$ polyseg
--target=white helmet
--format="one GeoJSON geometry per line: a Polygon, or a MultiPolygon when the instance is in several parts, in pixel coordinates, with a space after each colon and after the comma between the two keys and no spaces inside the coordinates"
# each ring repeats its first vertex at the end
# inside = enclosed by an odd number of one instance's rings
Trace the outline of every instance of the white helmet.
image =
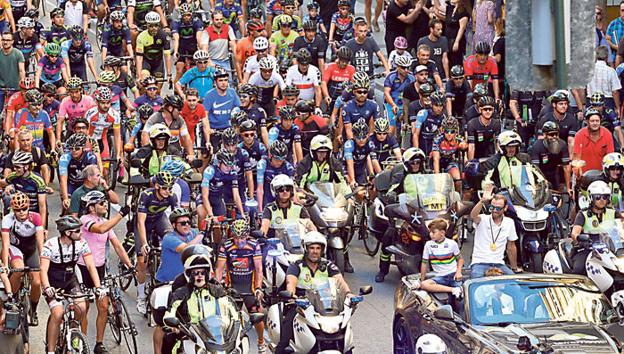
{"type": "Polygon", "coordinates": [[[264,50],[268,49],[269,45],[268,39],[262,36],[261,36],[259,37],[258,37],[254,40],[253,45],[254,50],[264,50]]]}
{"type": "Polygon", "coordinates": [[[320,134],[313,137],[310,144],[310,150],[311,154],[319,150],[323,149],[327,150],[331,152],[333,148],[333,146],[331,140],[325,135],[320,134]]]}
{"type": "Polygon", "coordinates": [[[514,144],[520,145],[522,142],[522,140],[519,134],[512,130],[508,130],[501,132],[501,133],[498,137],[499,146],[502,147],[514,144]]]}
{"type": "Polygon", "coordinates": [[[310,245],[314,244],[318,244],[322,245],[322,253],[323,255],[327,246],[327,240],[325,236],[321,233],[317,231],[311,231],[306,234],[305,235],[302,240],[302,244],[304,251],[307,251],[307,247],[310,245]]]}
{"type": "Polygon", "coordinates": [[[263,70],[274,70],[275,68],[275,63],[272,57],[262,57],[258,62],[259,68],[263,70]]]}
{"type": "Polygon", "coordinates": [[[283,174],[278,174],[280,175],[275,176],[271,182],[270,185],[271,191],[274,197],[278,196],[276,191],[278,188],[288,186],[294,189],[294,183],[292,179],[287,175],[283,174]]]}
{"type": "Polygon", "coordinates": [[[598,180],[600,181],[595,181],[591,183],[588,187],[588,192],[590,196],[595,195],[601,195],[608,194],[610,195],[612,191],[606,182],[602,181],[598,180]]]}
{"type": "Polygon", "coordinates": [[[396,58],[395,63],[398,67],[410,67],[411,65],[411,59],[405,56],[400,56],[396,58]]]}
{"type": "Polygon", "coordinates": [[[160,23],[161,19],[159,14],[158,13],[154,11],[149,11],[145,16],[145,22],[149,24],[153,24],[160,23]]]}
{"type": "Polygon", "coordinates": [[[197,61],[201,61],[210,59],[209,53],[207,51],[203,50],[198,50],[194,53],[193,58],[193,60],[197,61]]]}
{"type": "Polygon", "coordinates": [[[424,334],[417,339],[416,346],[416,352],[419,354],[447,354],[447,347],[445,343],[437,335],[431,334],[424,334]]]}

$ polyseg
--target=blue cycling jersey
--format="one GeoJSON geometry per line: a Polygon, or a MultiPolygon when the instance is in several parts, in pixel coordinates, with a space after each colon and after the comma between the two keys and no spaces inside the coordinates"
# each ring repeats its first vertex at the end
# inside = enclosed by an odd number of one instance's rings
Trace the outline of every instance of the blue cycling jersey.
{"type": "Polygon", "coordinates": [[[356,100],[354,99],[349,101],[344,105],[342,110],[343,124],[353,124],[359,120],[363,120],[367,125],[371,117],[374,121],[380,117],[380,112],[379,107],[375,101],[368,99],[361,105],[357,104],[356,100]]]}
{"type": "Polygon", "coordinates": [[[238,179],[236,171],[224,172],[219,168],[211,165],[204,170],[201,188],[209,188],[209,198],[211,201],[211,205],[213,200],[218,200],[222,199],[230,203],[233,199],[232,188],[238,188],[238,179]]]}
{"type": "Polygon", "coordinates": [[[132,43],[131,39],[131,35],[129,29],[125,27],[118,30],[116,30],[110,27],[102,33],[102,48],[107,48],[107,54],[114,56],[123,56],[124,51],[124,47],[132,43]]]}
{"type": "Polygon", "coordinates": [[[163,215],[168,208],[174,209],[178,204],[177,197],[173,194],[171,194],[167,197],[163,199],[159,199],[157,190],[154,188],[148,188],[142,192],[139,198],[138,213],[146,213],[146,225],[154,222],[163,215]]]}
{"type": "Polygon", "coordinates": [[[239,143],[239,149],[244,149],[248,153],[249,157],[249,164],[254,176],[256,176],[258,163],[260,160],[268,155],[267,150],[263,143],[262,143],[256,138],[253,143],[248,147],[243,144],[245,143],[239,143]]]}
{"type": "Polygon", "coordinates": [[[429,108],[420,110],[416,116],[411,122],[415,122],[415,128],[420,129],[419,138],[419,146],[423,151],[428,156],[432,149],[434,139],[440,131],[441,124],[446,114],[435,115],[432,110],[429,108]]]}
{"type": "Polygon", "coordinates": [[[415,78],[412,74],[408,73],[406,78],[403,80],[401,80],[397,72],[398,71],[391,71],[384,81],[384,88],[389,86],[390,90],[390,94],[396,105],[399,106],[403,105],[403,99],[398,96],[402,96],[403,90],[414,82],[415,78]]]}
{"type": "Polygon", "coordinates": [[[270,164],[269,159],[266,157],[258,161],[256,182],[258,185],[262,184],[264,193],[263,202],[263,207],[269,203],[275,200],[275,199],[271,192],[270,185],[271,181],[279,174],[284,174],[290,176],[291,178],[294,176],[295,170],[292,164],[288,161],[284,161],[280,167],[275,167],[270,164]]]}
{"type": "Polygon", "coordinates": [[[31,172],[26,177],[22,176],[18,176],[14,171],[7,176],[6,181],[9,185],[13,185],[16,190],[25,194],[29,197],[30,201],[29,205],[30,211],[39,212],[38,196],[46,193],[46,185],[42,177],[35,173],[31,172]]]}
{"type": "Polygon", "coordinates": [[[387,135],[385,141],[379,141],[374,133],[368,140],[373,145],[376,156],[377,159],[381,162],[385,161],[393,154],[393,150],[399,148],[399,144],[397,140],[394,136],[387,135]]]}
{"type": "MultiPolygon", "coordinates": [[[[252,170],[251,165],[249,161],[249,154],[245,149],[237,148],[235,155],[236,162],[233,168],[233,172],[235,172],[237,176],[238,180],[239,189],[244,190],[246,186],[245,172],[252,170]]],[[[213,161],[213,166],[218,169],[219,162],[216,156],[213,161]]]]}
{"type": "Polygon", "coordinates": [[[280,140],[288,147],[287,161],[293,161],[293,142],[301,142],[301,133],[299,127],[293,124],[291,128],[287,130],[283,128],[282,124],[277,124],[269,130],[268,137],[270,147],[275,141],[280,140]]]}
{"type": "Polygon", "coordinates": [[[70,194],[76,189],[80,187],[83,183],[82,172],[87,165],[97,165],[97,159],[94,153],[90,151],[85,151],[80,158],[76,159],[72,158],[71,153],[64,153],[60,158],[58,164],[60,176],[67,176],[68,180],[68,190],[70,194]]]}
{"type": "Polygon", "coordinates": [[[145,104],[152,106],[155,112],[159,111],[161,106],[163,105],[164,101],[162,97],[157,95],[154,99],[148,98],[150,97],[146,95],[148,94],[144,94],[135,99],[134,103],[134,107],[137,108],[145,104]]]}
{"type": "Polygon", "coordinates": [[[65,59],[68,58],[71,66],[75,66],[79,65],[84,66],[85,64],[86,58],[93,58],[93,50],[91,44],[87,41],[83,41],[76,47],[73,40],[69,40],[61,43],[61,57],[65,59]]]}
{"type": "Polygon", "coordinates": [[[260,127],[266,127],[267,115],[266,111],[256,103],[255,103],[246,109],[241,107],[241,109],[247,113],[249,119],[253,120],[255,122],[259,132],[260,127]]]}
{"type": "Polygon", "coordinates": [[[360,146],[353,140],[347,140],[344,145],[344,149],[343,156],[344,160],[352,160],[354,163],[356,169],[361,168],[365,168],[367,159],[370,155],[371,160],[377,160],[377,152],[374,144],[371,140],[367,140],[364,145],[360,146]]]}
{"type": "Polygon", "coordinates": [[[213,67],[207,67],[207,69],[202,72],[200,72],[197,66],[195,66],[184,73],[179,82],[182,86],[186,86],[197,89],[199,97],[204,97],[209,91],[213,89],[214,85],[214,73],[215,71],[213,67]]]}

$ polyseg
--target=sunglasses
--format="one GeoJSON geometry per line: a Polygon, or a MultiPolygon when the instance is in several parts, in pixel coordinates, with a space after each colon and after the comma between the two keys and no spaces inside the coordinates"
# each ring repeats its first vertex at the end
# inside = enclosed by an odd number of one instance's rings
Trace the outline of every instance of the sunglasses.
{"type": "Polygon", "coordinates": [[[458,131],[455,129],[448,129],[444,131],[446,134],[456,134],[458,131]]]}
{"type": "Polygon", "coordinates": [[[75,151],[79,151],[83,149],[85,147],[72,147],[71,150],[75,151]]]}
{"type": "Polygon", "coordinates": [[[201,61],[197,61],[197,64],[208,64],[209,61],[208,60],[205,60],[201,61]]]}
{"type": "Polygon", "coordinates": [[[240,94],[239,97],[241,99],[248,99],[250,96],[247,94],[240,94]]]}
{"type": "Polygon", "coordinates": [[[182,226],[187,226],[191,224],[190,221],[186,220],[188,221],[183,221],[177,223],[182,226]]]}
{"type": "Polygon", "coordinates": [[[55,58],[59,56],[58,55],[54,55],[48,54],[46,55],[51,58],[55,58]]]}
{"type": "Polygon", "coordinates": [[[149,24],[148,23],[147,28],[158,28],[161,26],[158,24],[149,24]]]}
{"type": "Polygon", "coordinates": [[[376,135],[381,135],[383,136],[388,135],[388,132],[375,132],[376,135]]]}
{"type": "Polygon", "coordinates": [[[292,192],[292,188],[290,187],[280,187],[275,190],[279,193],[286,192],[284,191],[292,192]]]}
{"type": "Polygon", "coordinates": [[[285,161],[285,157],[277,156],[271,156],[272,159],[279,161],[285,161]]]}
{"type": "Polygon", "coordinates": [[[368,94],[369,91],[367,90],[355,90],[354,93],[357,94],[363,95],[368,94]]]}
{"type": "Polygon", "coordinates": [[[344,6],[340,7],[339,6],[339,10],[343,10],[343,11],[347,10],[346,11],[350,10],[350,7],[344,6]]]}
{"type": "Polygon", "coordinates": [[[608,194],[601,194],[597,195],[592,195],[592,199],[597,201],[598,200],[602,200],[600,199],[607,201],[605,200],[609,200],[611,196],[608,194]]]}
{"type": "Polygon", "coordinates": [[[256,53],[263,53],[267,51],[269,49],[256,49],[256,51],[255,49],[256,53]]]}
{"type": "Polygon", "coordinates": [[[170,192],[172,191],[173,187],[168,187],[160,186],[160,189],[165,191],[170,192]]]}
{"type": "Polygon", "coordinates": [[[44,104],[42,103],[28,103],[32,106],[41,106],[44,104]]]}
{"type": "Polygon", "coordinates": [[[24,169],[27,167],[24,165],[14,165],[14,167],[13,165],[14,169],[24,169]]]}
{"type": "Polygon", "coordinates": [[[192,271],[192,275],[195,276],[206,276],[207,272],[208,271],[201,269],[203,270],[196,270],[192,271]]]}
{"type": "Polygon", "coordinates": [[[255,134],[253,133],[248,133],[247,134],[243,134],[241,135],[245,138],[255,137],[255,134]]]}
{"type": "Polygon", "coordinates": [[[30,209],[27,207],[26,208],[18,209],[13,209],[14,213],[26,212],[30,209]]]}
{"type": "Polygon", "coordinates": [[[549,133],[545,135],[548,137],[558,137],[559,135],[559,133],[557,132],[553,132],[555,133],[549,133]]]}
{"type": "Polygon", "coordinates": [[[87,126],[82,125],[78,126],[78,125],[74,127],[74,131],[75,130],[87,129],[87,126]]]}
{"type": "Polygon", "coordinates": [[[145,89],[148,91],[157,91],[158,88],[156,87],[149,87],[145,89]]]}
{"type": "Polygon", "coordinates": [[[102,201],[98,203],[96,203],[100,206],[106,206],[108,203],[108,201],[104,200],[102,201]]]}
{"type": "Polygon", "coordinates": [[[499,212],[503,210],[504,208],[505,207],[500,207],[491,205],[489,206],[489,210],[490,212],[494,211],[499,212]]]}
{"type": "Polygon", "coordinates": [[[80,234],[80,229],[77,229],[73,230],[69,230],[68,233],[71,234],[80,234]]]}
{"type": "Polygon", "coordinates": [[[495,109],[491,107],[482,107],[481,110],[488,112],[491,112],[495,109]]]}
{"type": "Polygon", "coordinates": [[[421,160],[420,159],[416,159],[416,160],[409,161],[410,164],[413,165],[421,164],[421,160]]]}

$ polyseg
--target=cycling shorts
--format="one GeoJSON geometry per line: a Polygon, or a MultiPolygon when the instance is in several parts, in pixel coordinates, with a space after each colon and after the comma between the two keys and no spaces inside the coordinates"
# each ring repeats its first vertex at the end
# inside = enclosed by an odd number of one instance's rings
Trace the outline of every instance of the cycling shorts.
{"type": "MultiPolygon", "coordinates": [[[[92,279],[87,267],[84,265],[78,264],[78,268],[79,268],[82,280],[82,284],[86,287],[91,289],[96,287],[92,279]]],[[[97,267],[96,268],[96,269],[101,283],[104,278],[106,270],[106,266],[104,263],[104,265],[97,267]]]]}
{"type": "MultiPolygon", "coordinates": [[[[174,229],[165,213],[161,213],[161,215],[156,219],[148,219],[145,221],[145,225],[147,240],[151,247],[159,246],[165,234],[174,229]],[[150,236],[155,237],[151,235],[154,235],[158,238],[155,240],[150,240],[150,236]],[[159,242],[155,246],[153,241],[154,241],[159,242]]],[[[142,250],[141,252],[142,244],[140,238],[138,234],[138,228],[135,221],[135,230],[137,230],[134,235],[135,239],[135,249],[138,256],[142,256],[142,250]]]]}
{"type": "MultiPolygon", "coordinates": [[[[384,103],[384,105],[386,112],[387,117],[389,121],[390,126],[393,127],[397,127],[397,115],[395,115],[390,104],[386,103],[384,103]]],[[[401,105],[402,106],[398,106],[398,115],[400,118],[403,114],[403,106],[401,105]]]]}
{"type": "Polygon", "coordinates": [[[24,265],[31,268],[40,268],[39,254],[36,250],[26,255],[16,246],[10,245],[9,250],[9,258],[12,263],[15,259],[21,259],[24,261],[24,265]]]}
{"type": "Polygon", "coordinates": [[[157,79],[161,79],[165,77],[164,64],[163,59],[157,60],[150,60],[144,57],[144,59],[142,65],[142,69],[150,71],[151,75],[157,78],[157,79]]]}
{"type": "MultiPolygon", "coordinates": [[[[74,278],[74,279],[67,284],[68,285],[61,289],[66,293],[72,294],[73,295],[77,295],[82,294],[80,287],[80,285],[75,277],[74,278]]],[[[50,309],[52,309],[57,306],[63,306],[63,300],[60,301],[55,298],[49,299],[48,298],[44,296],[48,305],[50,309]]],[[[75,302],[84,302],[84,299],[79,299],[75,302]]]]}

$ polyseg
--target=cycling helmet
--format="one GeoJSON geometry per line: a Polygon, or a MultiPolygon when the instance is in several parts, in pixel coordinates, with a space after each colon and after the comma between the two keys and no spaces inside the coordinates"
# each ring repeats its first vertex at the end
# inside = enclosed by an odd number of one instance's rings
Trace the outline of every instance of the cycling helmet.
{"type": "Polygon", "coordinates": [[[161,123],[156,123],[150,128],[149,135],[150,139],[154,139],[165,136],[163,137],[169,138],[171,137],[171,133],[169,129],[165,124],[161,123]]]}
{"type": "Polygon", "coordinates": [[[327,238],[321,233],[317,231],[310,231],[304,235],[302,240],[302,244],[305,254],[308,250],[308,246],[315,244],[321,245],[322,247],[321,255],[323,255],[327,246],[327,238]]]}
{"type": "Polygon", "coordinates": [[[203,50],[197,50],[193,55],[193,60],[196,61],[205,61],[210,59],[210,56],[208,52],[203,50]]]}
{"type": "Polygon", "coordinates": [[[103,66],[115,67],[119,67],[123,64],[121,59],[115,56],[111,56],[113,55],[106,57],[103,63],[103,66]]]}
{"type": "Polygon", "coordinates": [[[473,92],[473,97],[475,101],[478,101],[480,98],[488,95],[488,91],[487,86],[483,83],[478,83],[480,84],[476,84],[474,89],[473,92]]]}
{"type": "Polygon", "coordinates": [[[234,166],[236,162],[236,159],[234,154],[222,148],[217,152],[216,157],[219,163],[222,163],[227,166],[234,166]]]}
{"type": "Polygon", "coordinates": [[[479,108],[487,106],[490,106],[494,107],[495,105],[495,99],[489,96],[484,96],[480,98],[478,102],[478,106],[479,108]]]}
{"type": "Polygon", "coordinates": [[[66,143],[67,147],[71,149],[76,148],[83,148],[86,146],[88,139],[87,135],[86,135],[82,133],[74,133],[76,134],[73,134],[67,139],[66,143]]]}
{"type": "Polygon", "coordinates": [[[457,119],[453,116],[449,116],[444,118],[441,124],[441,129],[444,131],[454,130],[457,132],[459,129],[459,123],[457,119]]]}
{"type": "Polygon", "coordinates": [[[145,77],[142,82],[143,87],[147,87],[151,85],[157,85],[157,81],[156,77],[150,75],[150,76],[145,77]]]}
{"type": "Polygon", "coordinates": [[[249,131],[254,132],[256,132],[257,128],[256,122],[251,119],[246,119],[239,124],[239,129],[240,133],[249,132],[249,131]]]}
{"type": "Polygon", "coordinates": [[[557,123],[553,121],[548,121],[544,123],[542,127],[542,132],[545,134],[555,132],[559,133],[559,127],[557,123]]]}
{"type": "Polygon", "coordinates": [[[295,109],[297,113],[310,113],[314,112],[316,107],[314,101],[299,100],[295,105],[295,109]]]}
{"type": "Polygon", "coordinates": [[[264,29],[264,25],[260,21],[256,20],[249,20],[251,21],[247,22],[246,27],[248,31],[261,31],[264,29]]]}
{"type": "Polygon", "coordinates": [[[353,90],[360,89],[358,88],[367,89],[367,91],[370,87],[370,79],[367,73],[362,71],[356,71],[352,78],[353,84],[353,90]]]}
{"type": "Polygon", "coordinates": [[[55,87],[54,84],[49,83],[45,83],[41,85],[40,90],[42,93],[47,94],[52,94],[56,95],[57,91],[56,85],[55,87]]]}
{"type": "Polygon", "coordinates": [[[68,32],[72,39],[80,39],[80,40],[84,39],[85,33],[83,28],[79,25],[72,25],[68,30],[68,32]]]}
{"type": "Polygon", "coordinates": [[[38,19],[39,17],[39,11],[36,9],[32,8],[27,10],[26,11],[24,14],[25,17],[28,17],[34,20],[38,19]]]}
{"type": "Polygon", "coordinates": [[[313,137],[310,144],[310,150],[311,154],[315,154],[314,153],[322,150],[324,151],[331,152],[333,148],[333,146],[331,141],[326,135],[322,135],[320,134],[313,137]]]}
{"type": "Polygon", "coordinates": [[[58,8],[58,7],[54,9],[50,12],[50,18],[52,19],[58,16],[64,17],[64,11],[62,8],[58,8]]]}
{"type": "Polygon", "coordinates": [[[35,81],[33,77],[31,76],[27,76],[20,80],[19,85],[20,88],[26,90],[30,90],[35,88],[35,81]]]}
{"type": "Polygon", "coordinates": [[[253,45],[254,50],[259,51],[265,50],[268,49],[269,45],[268,39],[262,36],[259,36],[254,40],[253,45]]]}
{"type": "Polygon", "coordinates": [[[351,4],[349,0],[339,0],[337,6],[338,4],[338,7],[346,6],[351,7],[351,4]]]}
{"type": "Polygon", "coordinates": [[[34,28],[35,26],[35,22],[32,18],[24,16],[20,18],[17,23],[17,27],[21,29],[22,28],[34,28]]]}
{"type": "Polygon", "coordinates": [[[295,0],[281,0],[280,2],[283,7],[290,6],[295,6],[295,0]]]}
{"type": "Polygon", "coordinates": [[[352,127],[352,132],[355,138],[359,140],[363,140],[367,138],[369,130],[368,132],[369,127],[368,126],[365,122],[358,120],[352,127]]]}
{"type": "Polygon", "coordinates": [[[257,7],[250,10],[249,15],[250,18],[257,19],[261,19],[264,17],[264,13],[261,7],[257,7]]]}
{"type": "Polygon", "coordinates": [[[462,66],[460,65],[456,65],[451,68],[450,73],[451,78],[459,78],[464,77],[464,71],[462,66]]]}
{"type": "Polygon", "coordinates": [[[29,198],[25,193],[18,191],[11,197],[10,205],[12,210],[14,211],[17,209],[25,209],[29,208],[30,203],[30,199],[29,198]]]}
{"type": "Polygon", "coordinates": [[[123,21],[125,17],[122,11],[112,11],[110,15],[110,21],[123,21]]]}
{"type": "Polygon", "coordinates": [[[584,115],[585,119],[589,119],[591,116],[596,115],[598,115],[602,120],[602,113],[598,110],[594,108],[589,108],[585,110],[585,114],[584,115]]]}
{"type": "Polygon", "coordinates": [[[491,50],[490,44],[485,41],[480,41],[482,42],[478,42],[475,46],[475,52],[478,54],[489,54],[491,50]]]}
{"type": "Polygon", "coordinates": [[[43,103],[43,101],[44,97],[42,93],[35,89],[31,89],[31,90],[26,91],[25,98],[26,102],[32,104],[39,104],[43,103]]]}
{"type": "Polygon", "coordinates": [[[182,217],[186,217],[190,218],[191,216],[190,212],[186,209],[181,207],[178,207],[173,210],[169,216],[169,220],[171,224],[175,223],[178,219],[182,217]]]}
{"type": "Polygon", "coordinates": [[[511,145],[517,146],[521,145],[522,141],[522,140],[519,134],[512,130],[507,130],[502,132],[501,132],[498,137],[498,142],[500,147],[513,146],[511,145]]]}
{"type": "Polygon", "coordinates": [[[343,47],[338,48],[336,55],[337,55],[337,58],[345,61],[350,62],[351,61],[353,56],[353,52],[350,48],[346,46],[341,46],[343,47]]]}
{"type": "Polygon", "coordinates": [[[183,161],[179,158],[173,158],[165,161],[161,166],[161,170],[168,172],[176,178],[181,177],[190,167],[183,161]]]}
{"type": "Polygon", "coordinates": [[[94,98],[98,101],[111,101],[113,97],[113,93],[111,89],[110,88],[105,86],[101,86],[96,89],[94,93],[94,98]]]}
{"type": "Polygon", "coordinates": [[[291,85],[287,85],[282,92],[283,94],[283,96],[289,96],[287,97],[295,96],[299,96],[300,92],[300,90],[297,86],[291,85]]]}
{"type": "Polygon", "coordinates": [[[248,119],[249,119],[247,112],[244,111],[237,107],[232,110],[230,117],[230,120],[233,126],[237,126],[244,121],[248,119]]]}
{"type": "Polygon", "coordinates": [[[270,157],[279,160],[285,160],[287,157],[288,153],[288,149],[286,145],[283,141],[279,140],[277,140],[271,144],[269,149],[270,157]]]}
{"type": "Polygon", "coordinates": [[[163,98],[163,106],[170,106],[179,110],[180,110],[184,107],[184,102],[180,96],[176,94],[169,94],[163,98]]]}
{"type": "Polygon", "coordinates": [[[238,219],[233,222],[232,223],[230,229],[234,238],[241,238],[249,236],[250,228],[246,220],[242,219],[238,219]]]}
{"type": "Polygon", "coordinates": [[[275,68],[275,63],[273,59],[269,57],[262,57],[258,62],[259,68],[262,70],[274,70],[275,68]]]}
{"type": "Polygon", "coordinates": [[[377,133],[386,133],[389,131],[390,125],[389,121],[387,118],[383,117],[379,118],[374,121],[374,132],[377,133]]]}
{"type": "Polygon", "coordinates": [[[227,70],[226,69],[222,67],[217,65],[215,68],[215,72],[214,75],[215,79],[225,77],[229,77],[229,74],[227,70]]]}
{"type": "Polygon", "coordinates": [[[587,191],[590,196],[597,195],[611,194],[612,193],[611,189],[606,182],[599,180],[591,183],[588,187],[587,191]]]}
{"type": "Polygon", "coordinates": [[[396,58],[395,62],[397,66],[398,67],[409,68],[411,65],[411,59],[405,56],[400,56],[396,58]]]}
{"type": "Polygon", "coordinates": [[[239,141],[239,137],[236,131],[233,127],[229,127],[224,130],[223,130],[221,138],[222,144],[225,146],[237,145],[239,141]]]}
{"type": "Polygon", "coordinates": [[[445,343],[437,335],[433,334],[424,334],[417,339],[416,346],[416,352],[419,354],[443,354],[447,352],[447,347],[445,343]]]}
{"type": "Polygon", "coordinates": [[[549,98],[551,103],[555,103],[563,101],[570,102],[569,95],[568,91],[564,90],[556,90],[549,98]]]}
{"type": "Polygon", "coordinates": [[[79,230],[82,225],[82,223],[78,217],[71,215],[65,215],[67,216],[63,216],[56,220],[57,229],[59,233],[63,234],[67,231],[75,230],[79,230]]]}
{"type": "MultiPolygon", "coordinates": [[[[195,269],[207,269],[208,272],[211,272],[212,268],[209,256],[202,254],[195,254],[197,255],[192,255],[188,257],[184,263],[184,274],[187,281],[194,284],[194,278],[191,271],[195,269]]],[[[195,285],[199,286],[202,284],[197,284],[195,285]]],[[[209,276],[207,273],[206,278],[209,276]]]]}
{"type": "Polygon", "coordinates": [[[446,99],[445,94],[440,91],[434,91],[430,96],[432,106],[433,105],[443,106],[445,103],[446,99]]]}
{"type": "Polygon", "coordinates": [[[187,259],[192,256],[195,255],[203,255],[209,258],[210,258],[212,252],[211,248],[205,245],[201,244],[192,244],[194,245],[189,245],[184,248],[180,256],[182,263],[185,264],[187,259]]]}
{"type": "Polygon", "coordinates": [[[290,187],[291,190],[294,190],[294,183],[292,179],[292,178],[285,174],[280,174],[276,176],[275,176],[271,182],[270,185],[271,191],[272,193],[276,198],[277,194],[277,190],[282,187],[290,187]]]}
{"type": "Polygon", "coordinates": [[[589,99],[591,107],[592,106],[599,107],[599,106],[603,106],[605,103],[605,96],[602,92],[598,91],[596,91],[591,95],[589,99]]]}
{"type": "Polygon", "coordinates": [[[107,201],[106,195],[102,192],[97,190],[93,190],[86,193],[83,197],[82,195],[81,200],[85,207],[88,209],[88,207],[94,205],[98,204],[103,201],[107,201]]]}
{"type": "Polygon", "coordinates": [[[52,42],[45,44],[45,54],[51,56],[59,56],[61,52],[61,47],[57,44],[52,42]]]}
{"type": "Polygon", "coordinates": [[[313,1],[307,4],[307,8],[308,10],[310,9],[314,9],[318,10],[319,8],[319,4],[317,2],[313,1]]]}
{"type": "Polygon", "coordinates": [[[315,22],[311,20],[307,20],[303,22],[302,27],[304,31],[315,31],[317,30],[317,26],[315,22]]]}
{"type": "Polygon", "coordinates": [[[296,57],[299,64],[301,64],[306,65],[311,63],[311,54],[308,49],[304,48],[300,48],[295,54],[296,57]]]}
{"type": "Polygon", "coordinates": [[[170,172],[160,170],[155,176],[155,183],[162,187],[172,187],[175,183],[176,179],[170,172]]]}
{"type": "Polygon", "coordinates": [[[17,150],[13,155],[11,162],[14,165],[21,165],[19,166],[25,165],[23,166],[28,165],[32,163],[33,162],[33,158],[32,153],[19,150],[17,150]]]}
{"type": "Polygon", "coordinates": [[[279,72],[282,77],[286,77],[288,69],[292,66],[292,61],[287,57],[288,58],[283,58],[279,64],[279,72]]]}
{"type": "Polygon", "coordinates": [[[250,96],[257,96],[258,92],[258,90],[257,86],[250,84],[243,84],[239,89],[239,94],[246,94],[250,96]]]}
{"type": "Polygon", "coordinates": [[[602,164],[603,168],[603,172],[608,176],[608,170],[612,168],[617,168],[624,169],[624,157],[622,154],[615,152],[607,154],[603,157],[602,164]]]}
{"type": "Polygon", "coordinates": [[[417,159],[421,159],[421,164],[425,161],[426,157],[425,153],[420,149],[415,147],[411,147],[404,152],[402,156],[402,161],[407,169],[409,163],[417,159]]]}
{"type": "Polygon", "coordinates": [[[283,15],[279,16],[279,20],[278,21],[280,26],[289,26],[291,25],[293,21],[291,16],[286,14],[281,14],[283,15]]]}
{"type": "Polygon", "coordinates": [[[159,24],[161,20],[160,16],[157,12],[153,11],[151,11],[146,14],[144,19],[147,24],[159,24]]]}
{"type": "Polygon", "coordinates": [[[137,110],[137,112],[140,118],[149,118],[154,112],[153,108],[151,105],[147,104],[142,104],[144,105],[139,106],[137,110]]]}
{"type": "Polygon", "coordinates": [[[183,15],[184,14],[192,14],[194,10],[193,8],[193,4],[191,3],[183,3],[179,5],[179,13],[183,15]]]}
{"type": "Polygon", "coordinates": [[[74,76],[70,78],[67,83],[66,86],[68,90],[81,90],[83,87],[83,81],[81,78],[74,76]]]}
{"type": "Polygon", "coordinates": [[[407,49],[408,47],[407,39],[406,38],[402,36],[399,36],[395,38],[394,43],[394,47],[398,49],[407,49]]]}
{"type": "Polygon", "coordinates": [[[296,113],[294,107],[288,106],[282,106],[284,107],[280,107],[279,112],[280,118],[283,120],[291,120],[295,119],[296,113]]]}
{"type": "Polygon", "coordinates": [[[419,89],[419,93],[421,96],[428,97],[434,92],[434,90],[433,86],[427,83],[424,83],[420,85],[419,89]]]}

